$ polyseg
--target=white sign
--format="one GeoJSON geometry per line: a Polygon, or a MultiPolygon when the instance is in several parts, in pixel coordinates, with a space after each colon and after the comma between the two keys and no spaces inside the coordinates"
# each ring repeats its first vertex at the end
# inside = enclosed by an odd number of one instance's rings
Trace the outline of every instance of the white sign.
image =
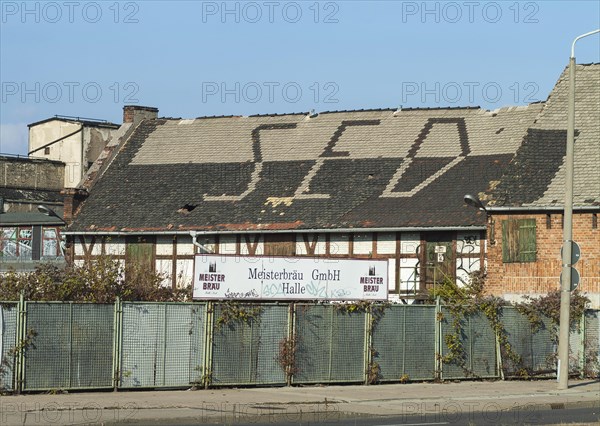
{"type": "Polygon", "coordinates": [[[439,254],[442,253],[446,253],[446,246],[435,246],[435,253],[439,254]]]}
{"type": "Polygon", "coordinates": [[[387,300],[388,280],[388,261],[369,259],[331,259],[296,257],[262,257],[223,255],[195,255],[193,299],[197,299],[278,300],[387,300]]]}
{"type": "Polygon", "coordinates": [[[437,261],[440,262],[444,262],[444,254],[442,253],[438,253],[437,256],[437,261]]]}

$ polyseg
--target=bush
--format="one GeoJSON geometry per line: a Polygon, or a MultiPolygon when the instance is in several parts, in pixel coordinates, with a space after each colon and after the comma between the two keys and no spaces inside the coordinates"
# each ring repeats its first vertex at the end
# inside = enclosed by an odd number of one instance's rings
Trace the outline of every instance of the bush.
{"type": "Polygon", "coordinates": [[[119,261],[108,256],[102,256],[80,266],[72,265],[61,267],[51,264],[40,264],[33,272],[25,273],[18,273],[12,271],[0,276],[0,300],[18,300],[22,292],[25,300],[38,301],[77,301],[103,303],[113,303],[118,296],[125,301],[183,301],[191,299],[191,286],[173,289],[162,285],[165,276],[147,268],[139,267],[130,267],[124,268],[119,261]]]}

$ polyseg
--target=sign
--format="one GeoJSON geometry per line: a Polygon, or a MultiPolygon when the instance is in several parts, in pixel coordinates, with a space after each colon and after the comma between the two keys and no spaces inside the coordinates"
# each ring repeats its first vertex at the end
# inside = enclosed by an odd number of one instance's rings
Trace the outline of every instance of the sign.
{"type": "Polygon", "coordinates": [[[436,254],[441,254],[446,253],[446,247],[445,245],[443,246],[435,246],[435,250],[434,248],[436,254]]]}
{"type": "Polygon", "coordinates": [[[193,299],[281,300],[387,300],[388,282],[388,261],[369,259],[333,259],[294,257],[262,257],[223,255],[206,255],[202,254],[195,257],[193,299]]]}
{"type": "MultiPolygon", "coordinates": [[[[573,265],[577,263],[579,261],[581,254],[580,246],[575,241],[571,241],[571,249],[572,249],[571,253],[571,257],[570,264],[573,265]]],[[[562,248],[561,246],[561,258],[562,260],[564,244],[562,248]]]]}
{"type": "Polygon", "coordinates": [[[442,253],[438,253],[437,256],[437,261],[440,263],[444,262],[444,254],[442,253]]]}
{"type": "MultiPolygon", "coordinates": [[[[580,275],[577,269],[571,266],[571,276],[570,291],[574,291],[578,286],[580,282],[580,275]]],[[[562,287],[562,271],[560,275],[560,281],[562,287]]]]}

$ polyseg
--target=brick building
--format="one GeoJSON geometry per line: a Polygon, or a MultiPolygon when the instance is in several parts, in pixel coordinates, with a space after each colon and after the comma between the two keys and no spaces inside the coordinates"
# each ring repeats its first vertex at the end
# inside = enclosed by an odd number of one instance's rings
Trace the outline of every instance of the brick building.
{"type": "MultiPolygon", "coordinates": [[[[528,130],[527,136],[500,181],[493,183],[493,189],[480,196],[487,201],[488,218],[487,287],[490,292],[513,300],[524,294],[537,295],[558,289],[562,263],[560,249],[562,245],[565,168],[568,90],[568,70],[565,70],[545,103],[544,108],[528,130]]],[[[576,74],[576,92],[573,238],[581,247],[581,258],[576,266],[581,276],[580,290],[588,295],[595,307],[600,306],[600,230],[598,224],[600,209],[600,64],[577,65],[576,74]]]]}

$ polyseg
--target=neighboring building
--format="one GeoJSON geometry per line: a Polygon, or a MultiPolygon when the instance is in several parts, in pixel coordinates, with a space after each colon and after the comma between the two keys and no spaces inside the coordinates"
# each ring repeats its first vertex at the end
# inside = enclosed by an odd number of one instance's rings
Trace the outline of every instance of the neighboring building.
{"type": "Polygon", "coordinates": [[[57,161],[5,155],[0,155],[0,196],[3,200],[4,209],[0,213],[37,212],[37,206],[41,204],[47,205],[61,215],[63,207],[63,197],[60,193],[63,188],[64,180],[64,163],[57,161]]]}
{"type": "Polygon", "coordinates": [[[58,217],[63,215],[64,198],[63,189],[77,187],[91,165],[100,155],[120,126],[100,120],[84,119],[72,117],[56,116],[56,117],[30,124],[29,129],[29,157],[0,155],[0,272],[5,272],[10,269],[21,271],[31,271],[41,262],[52,262],[64,264],[65,260],[61,242],[60,230],[65,223],[58,217]],[[38,212],[38,205],[43,205],[55,212],[57,216],[49,216],[38,212]]]}
{"type": "Polygon", "coordinates": [[[76,188],[89,168],[99,156],[115,132],[121,126],[102,120],[90,119],[57,115],[58,116],[29,124],[29,156],[33,157],[59,161],[65,164],[63,188],[76,188]]]}
{"type": "MultiPolygon", "coordinates": [[[[511,299],[518,299],[524,294],[537,295],[558,289],[562,263],[560,251],[562,245],[565,180],[565,164],[568,91],[568,70],[564,71],[546,103],[538,118],[531,124],[524,142],[499,182],[494,182],[491,191],[480,196],[488,199],[487,209],[489,213],[488,232],[490,242],[487,255],[487,289],[492,293],[511,299]]],[[[575,266],[581,276],[580,290],[591,298],[595,307],[600,307],[600,230],[598,217],[600,213],[600,64],[577,65],[576,82],[573,240],[579,243],[581,250],[581,259],[575,266]]]]}
{"type": "Polygon", "coordinates": [[[64,164],[56,161],[2,155],[0,159],[0,273],[13,269],[19,271],[32,271],[40,261],[46,261],[64,264],[64,255],[60,245],[61,240],[60,229],[65,223],[57,217],[52,217],[38,212],[37,207],[42,204],[54,210],[58,215],[62,215],[63,205],[62,187],[64,180],[64,164]]]}
{"type": "Polygon", "coordinates": [[[456,108],[346,111],[241,117],[206,117],[194,119],[157,118],[157,109],[126,106],[120,141],[113,137],[97,165],[65,205],[66,220],[76,214],[67,232],[70,258],[79,263],[104,253],[116,256],[124,262],[144,263],[168,275],[171,286],[192,281],[194,253],[205,252],[242,255],[269,255],[369,258],[389,259],[389,290],[392,298],[417,297],[445,277],[466,280],[469,273],[480,269],[484,261],[486,216],[463,204],[464,193],[485,191],[493,181],[497,181],[525,139],[529,128],[544,106],[540,103],[491,111],[474,108],[456,108]]]}

